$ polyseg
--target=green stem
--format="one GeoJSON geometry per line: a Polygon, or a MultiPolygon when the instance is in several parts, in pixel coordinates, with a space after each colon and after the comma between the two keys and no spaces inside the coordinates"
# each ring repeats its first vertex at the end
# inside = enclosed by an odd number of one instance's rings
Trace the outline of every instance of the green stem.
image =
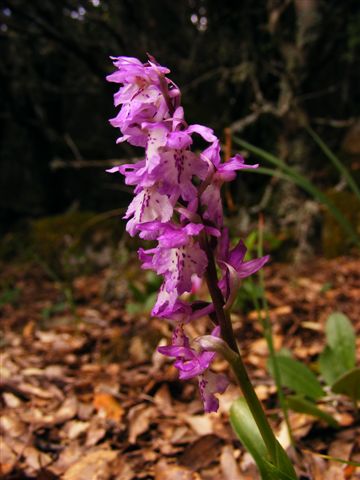
{"type": "Polygon", "coordinates": [[[222,338],[229,346],[234,353],[228,360],[234,372],[243,394],[261,434],[270,456],[274,464],[277,465],[277,459],[278,443],[264,412],[263,408],[259,400],[251,383],[240,354],[234,334],[229,314],[223,308],[224,302],[222,294],[218,286],[218,281],[216,268],[213,253],[205,234],[201,239],[202,247],[206,253],[208,261],[208,266],[205,276],[208,287],[214,306],[217,318],[220,326],[222,338]]]}

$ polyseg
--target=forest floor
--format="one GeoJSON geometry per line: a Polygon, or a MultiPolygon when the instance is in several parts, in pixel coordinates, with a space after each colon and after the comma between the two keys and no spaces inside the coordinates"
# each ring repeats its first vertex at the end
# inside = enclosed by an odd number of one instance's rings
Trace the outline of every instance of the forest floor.
{"type": "MultiPolygon", "coordinates": [[[[2,292],[0,298],[0,312],[2,329],[0,398],[2,411],[0,423],[1,440],[0,475],[2,479],[129,480],[135,479],[178,480],[202,479],[249,480],[258,478],[254,464],[230,428],[227,413],[232,401],[240,394],[234,382],[221,397],[218,414],[204,414],[195,381],[180,382],[171,362],[156,352],[156,346],[170,339],[171,329],[165,322],[150,318],[148,313],[130,313],[125,308],[126,290],[110,298],[107,293],[111,277],[108,268],[95,274],[76,278],[72,284],[73,302],[64,302],[64,286],[52,279],[40,267],[29,264],[25,266],[1,266],[2,292]]],[[[265,268],[266,287],[276,348],[287,347],[297,359],[313,367],[317,357],[324,347],[324,324],[330,312],[341,311],[350,318],[358,335],[360,331],[360,258],[344,258],[315,260],[297,267],[276,263],[265,268]]],[[[360,469],[351,465],[327,460],[323,455],[360,462],[360,423],[351,403],[344,397],[334,395],[325,398],[320,406],[339,421],[340,429],[333,428],[307,414],[290,412],[290,420],[297,447],[289,450],[300,478],[316,480],[360,479],[360,469]]],[[[274,384],[266,368],[268,352],[255,311],[233,314],[234,327],[248,370],[281,442],[289,447],[283,420],[277,404],[274,384]]],[[[205,333],[205,319],[190,327],[194,336],[205,333]]],[[[214,366],[217,371],[226,371],[226,364],[219,359],[214,366]]]]}

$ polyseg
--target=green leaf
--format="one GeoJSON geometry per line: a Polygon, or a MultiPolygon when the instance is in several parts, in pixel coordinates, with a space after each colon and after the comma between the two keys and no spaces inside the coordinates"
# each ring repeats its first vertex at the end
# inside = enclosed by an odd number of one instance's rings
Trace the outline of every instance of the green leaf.
{"type": "Polygon", "coordinates": [[[243,444],[253,457],[260,469],[261,463],[266,460],[270,461],[266,446],[263,440],[257,425],[245,400],[242,396],[233,403],[230,409],[230,422],[233,429],[243,444]]]}
{"type": "MultiPolygon", "coordinates": [[[[245,244],[247,248],[246,256],[253,250],[254,250],[257,240],[258,235],[258,231],[257,230],[253,230],[248,236],[245,241],[245,244]]],[[[245,258],[248,259],[250,258],[245,258]]]]}
{"type": "Polygon", "coordinates": [[[144,304],[144,311],[146,312],[150,312],[154,305],[157,297],[157,292],[155,292],[150,294],[149,294],[144,304]]]}
{"type": "Polygon", "coordinates": [[[277,441],[274,447],[278,461],[278,467],[272,464],[265,444],[263,440],[257,425],[247,404],[242,396],[234,402],[230,409],[230,422],[234,431],[244,446],[254,459],[260,472],[262,480],[296,480],[296,476],[293,467],[284,451],[277,441]]]}
{"type": "Polygon", "coordinates": [[[279,351],[278,349],[277,355],[280,356],[289,358],[293,358],[291,350],[285,347],[282,347],[279,351]]]}
{"type": "Polygon", "coordinates": [[[336,361],[342,365],[345,371],[354,368],[356,360],[355,345],[355,335],[353,327],[347,316],[339,312],[337,312],[330,315],[327,320],[326,327],[326,332],[327,342],[329,346],[334,352],[336,356],[336,361]]]}
{"type": "Polygon", "coordinates": [[[135,284],[129,282],[128,287],[132,294],[136,302],[144,302],[146,299],[146,293],[138,288],[135,284]]]}
{"type": "Polygon", "coordinates": [[[316,404],[303,398],[303,397],[296,395],[292,395],[287,397],[287,401],[289,408],[297,412],[311,415],[324,421],[330,425],[334,427],[338,427],[338,422],[329,414],[318,408],[316,404]]]}
{"type": "Polygon", "coordinates": [[[358,367],[347,372],[338,379],[332,386],[332,391],[335,393],[347,395],[355,401],[360,400],[360,368],[358,367]]]}
{"type": "Polygon", "coordinates": [[[319,364],[319,369],[321,374],[325,381],[328,385],[332,385],[346,370],[337,360],[336,353],[327,345],[320,355],[318,360],[319,364]]]}
{"type": "Polygon", "coordinates": [[[141,312],[143,307],[142,308],[142,304],[138,303],[128,302],[126,305],[126,310],[129,314],[133,315],[141,312]]]}
{"type": "MultiPolygon", "coordinates": [[[[299,394],[302,394],[312,399],[316,399],[326,395],[315,375],[302,363],[292,358],[281,355],[277,355],[277,361],[280,372],[281,379],[281,383],[299,394]]],[[[269,359],[268,366],[271,373],[274,376],[272,361],[269,359]]]]}

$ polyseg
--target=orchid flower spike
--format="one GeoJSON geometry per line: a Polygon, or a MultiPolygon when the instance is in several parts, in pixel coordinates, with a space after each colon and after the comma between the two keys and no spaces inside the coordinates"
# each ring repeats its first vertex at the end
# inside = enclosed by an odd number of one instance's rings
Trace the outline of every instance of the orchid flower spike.
{"type": "MultiPolygon", "coordinates": [[[[144,148],[144,158],[135,163],[116,166],[107,171],[111,173],[120,172],[125,178],[125,183],[134,186],[134,197],[128,208],[124,217],[127,221],[126,229],[131,236],[139,235],[143,239],[155,241],[154,247],[146,250],[140,249],[138,253],[143,268],[155,271],[163,280],[152,314],[171,321],[175,324],[171,345],[159,348],[160,352],[175,359],[174,364],[179,371],[180,379],[198,378],[201,397],[207,412],[216,411],[219,403],[216,394],[224,392],[228,384],[226,377],[211,370],[211,366],[217,354],[208,338],[203,344],[191,342],[185,331],[187,323],[207,314],[214,320],[214,305],[209,303],[199,306],[199,302],[189,302],[182,296],[194,292],[207,271],[209,264],[208,255],[203,246],[206,238],[207,243],[215,246],[215,259],[221,275],[218,285],[222,295],[224,305],[230,305],[240,280],[260,269],[269,257],[244,262],[246,249],[241,241],[233,250],[230,246],[228,230],[224,227],[221,188],[224,183],[234,179],[238,170],[254,168],[258,165],[246,165],[244,159],[238,154],[225,163],[221,160],[219,140],[211,128],[196,124],[188,125],[185,120],[181,100],[180,90],[174,82],[166,76],[171,72],[149,55],[149,62],[143,63],[134,57],[112,57],[116,70],[107,77],[108,81],[121,84],[114,96],[115,107],[120,106],[119,113],[109,122],[121,132],[117,143],[126,141],[132,145],[144,148]],[[196,153],[193,148],[195,137],[200,137],[207,146],[201,151],[196,153]]],[[[210,334],[215,340],[223,335],[220,326],[216,325],[210,334]]]]}

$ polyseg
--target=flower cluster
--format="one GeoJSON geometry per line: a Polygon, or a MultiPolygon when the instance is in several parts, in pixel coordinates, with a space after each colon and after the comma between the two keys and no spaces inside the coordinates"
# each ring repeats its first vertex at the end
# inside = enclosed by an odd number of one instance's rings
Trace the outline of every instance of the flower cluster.
{"type": "MultiPolygon", "coordinates": [[[[158,348],[160,352],[174,358],[181,379],[198,377],[200,390],[206,411],[216,411],[219,403],[214,393],[221,393],[226,389],[227,381],[223,375],[216,375],[209,370],[216,353],[201,349],[198,343],[190,341],[184,330],[184,324],[203,315],[212,313],[214,309],[212,304],[189,303],[182,297],[184,293],[192,291],[193,285],[208,271],[209,253],[204,245],[214,245],[215,258],[222,276],[218,282],[225,305],[231,298],[239,280],[257,271],[267,261],[267,257],[250,261],[244,261],[246,249],[242,241],[231,251],[228,232],[223,222],[223,212],[220,189],[223,183],[234,179],[237,170],[257,167],[246,164],[239,154],[224,163],[220,156],[220,143],[212,129],[197,124],[189,125],[185,122],[179,88],[166,76],[170,70],[159,65],[151,56],[145,65],[135,58],[121,56],[113,58],[116,71],[106,78],[122,85],[114,97],[116,106],[122,105],[118,115],[109,121],[122,132],[117,143],[125,141],[145,149],[144,159],[134,164],[120,165],[107,171],[124,174],[126,184],[134,186],[135,195],[126,212],[127,230],[131,236],[139,235],[143,239],[156,241],[156,247],[147,250],[139,249],[139,256],[143,268],[153,270],[164,278],[152,313],[156,316],[172,320],[175,324],[171,346],[158,348]],[[193,151],[194,142],[205,144],[205,148],[198,152],[193,151]]],[[[212,336],[222,336],[218,324],[212,332],[212,336]]]]}

